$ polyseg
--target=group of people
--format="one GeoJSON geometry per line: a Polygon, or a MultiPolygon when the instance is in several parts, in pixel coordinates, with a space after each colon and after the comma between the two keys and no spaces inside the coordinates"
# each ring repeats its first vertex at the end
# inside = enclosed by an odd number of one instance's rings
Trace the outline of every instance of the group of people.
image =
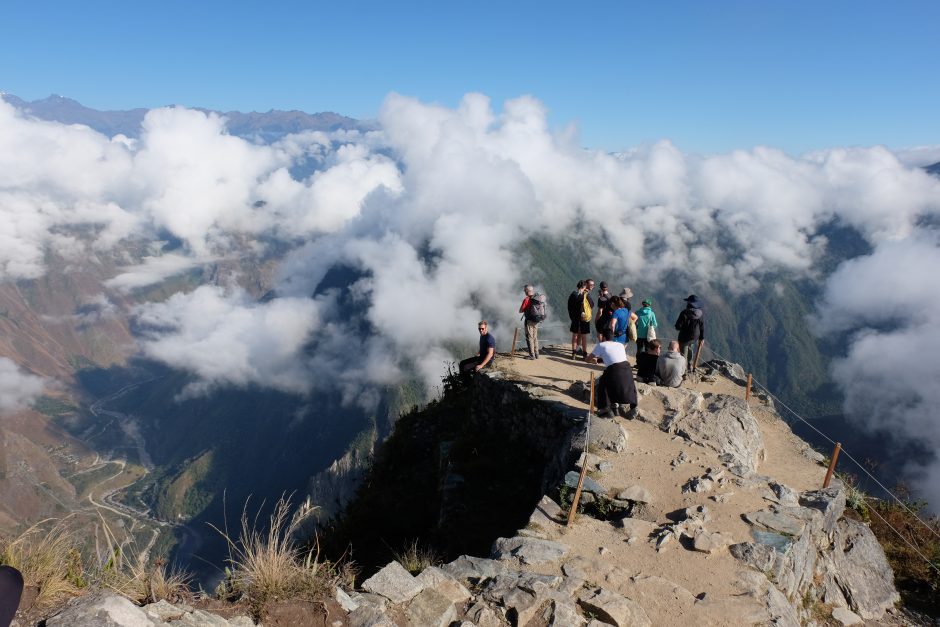
{"type": "MultiPolygon", "coordinates": [[[[662,353],[662,343],[657,337],[658,322],[650,298],[643,299],[640,309],[634,311],[631,301],[633,291],[625,287],[617,296],[611,293],[606,282],[600,282],[596,303],[592,295],[595,285],[594,279],[583,279],[569,296],[567,306],[570,323],[572,360],[581,358],[590,363],[603,363],[605,367],[597,386],[597,405],[601,416],[619,414],[630,417],[636,414],[637,400],[634,378],[650,384],[679,388],[693,358],[698,343],[699,350],[705,337],[704,314],[701,302],[694,294],[685,299],[686,305],[674,324],[679,338],[668,341],[666,353],[662,353]],[[626,348],[631,342],[636,344],[636,364],[631,367],[626,348]],[[586,350],[593,322],[598,341],[590,353],[586,350]]],[[[530,360],[539,359],[538,329],[545,316],[545,298],[536,292],[534,286],[524,285],[524,299],[519,308],[525,322],[525,336],[530,360]]],[[[485,320],[478,324],[480,341],[478,354],[460,362],[459,371],[465,374],[480,370],[492,364],[495,353],[495,341],[485,320]]]]}

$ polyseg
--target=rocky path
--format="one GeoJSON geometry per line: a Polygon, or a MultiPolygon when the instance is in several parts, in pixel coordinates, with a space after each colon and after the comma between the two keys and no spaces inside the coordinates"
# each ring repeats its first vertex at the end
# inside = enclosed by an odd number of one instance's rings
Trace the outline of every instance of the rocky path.
{"type": "Polygon", "coordinates": [[[479,627],[575,627],[677,625],[905,625],[894,606],[899,599],[882,550],[866,526],[845,516],[845,498],[841,484],[820,490],[825,470],[818,455],[792,433],[765,399],[745,403],[740,368],[714,363],[676,390],[638,384],[640,411],[634,420],[591,418],[589,439],[583,391],[591,373],[600,374],[601,368],[570,360],[562,347],[546,349],[538,361],[502,358],[496,370],[485,375],[493,386],[509,386],[541,401],[557,419],[580,432],[579,452],[587,443],[587,454],[575,455],[564,486],[541,497],[526,526],[511,537],[497,539],[489,556],[465,556],[413,576],[394,561],[364,582],[359,590],[337,590],[335,600],[345,616],[332,624],[359,627],[396,626],[479,627]],[[560,500],[573,492],[582,463],[588,469],[582,501],[587,507],[568,528],[560,500]]]}

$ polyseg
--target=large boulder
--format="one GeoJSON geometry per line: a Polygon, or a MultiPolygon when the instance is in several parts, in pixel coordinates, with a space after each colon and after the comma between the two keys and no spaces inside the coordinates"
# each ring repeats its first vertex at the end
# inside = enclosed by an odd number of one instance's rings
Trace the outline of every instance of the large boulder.
{"type": "Polygon", "coordinates": [[[860,522],[844,519],[836,526],[832,553],[830,557],[834,579],[852,610],[864,620],[877,620],[883,617],[886,610],[894,606],[900,598],[894,584],[894,575],[882,548],[869,528],[860,522]]]}

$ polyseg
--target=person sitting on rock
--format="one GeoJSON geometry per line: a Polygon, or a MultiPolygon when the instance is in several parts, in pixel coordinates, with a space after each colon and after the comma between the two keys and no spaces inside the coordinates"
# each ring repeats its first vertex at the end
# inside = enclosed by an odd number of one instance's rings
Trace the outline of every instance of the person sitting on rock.
{"type": "Polygon", "coordinates": [[[598,382],[595,396],[599,409],[598,416],[611,417],[617,414],[630,418],[635,418],[638,400],[632,368],[627,358],[624,344],[613,341],[609,331],[602,334],[602,339],[584,359],[589,363],[603,363],[606,367],[598,382]]]}
{"type": "Polygon", "coordinates": [[[667,354],[659,356],[656,367],[656,380],[659,386],[674,387],[679,387],[687,368],[687,359],[679,352],[680,346],[679,341],[673,340],[669,342],[667,354]]]}
{"type": "Polygon", "coordinates": [[[479,345],[479,353],[475,356],[462,360],[459,365],[459,372],[465,376],[481,370],[491,364],[495,355],[495,340],[492,335],[488,332],[488,323],[484,320],[478,323],[478,330],[480,334],[479,345]]]}
{"type": "Polygon", "coordinates": [[[645,343],[645,350],[637,354],[636,362],[637,370],[637,378],[645,383],[650,384],[655,382],[657,367],[661,350],[661,344],[659,340],[653,339],[645,343]]]}

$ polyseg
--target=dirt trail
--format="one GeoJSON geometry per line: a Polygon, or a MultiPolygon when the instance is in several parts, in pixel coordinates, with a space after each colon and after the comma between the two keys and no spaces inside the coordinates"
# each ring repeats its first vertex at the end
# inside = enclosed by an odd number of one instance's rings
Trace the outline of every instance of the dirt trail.
{"type": "MultiPolygon", "coordinates": [[[[571,529],[555,524],[547,535],[571,547],[570,559],[577,557],[596,565],[599,573],[607,572],[605,580],[594,583],[615,587],[641,604],[654,624],[746,624],[763,613],[763,604],[746,590],[747,569],[724,549],[708,554],[674,542],[660,551],[646,537],[629,542],[624,530],[614,524],[580,515],[571,529]]],[[[623,452],[595,451],[601,459],[610,463],[608,471],[590,474],[614,495],[636,484],[648,490],[653,498],[640,517],[650,522],[650,532],[673,522],[669,517],[679,510],[704,505],[708,511],[707,531],[719,532],[733,543],[751,541],[751,527],[741,515],[767,507],[767,488],[734,484],[729,473],[724,485],[704,493],[682,492],[688,481],[722,465],[715,452],[665,432],[646,420],[658,423],[665,409],[644,383],[637,383],[643,420],[611,419],[623,427],[629,437],[623,452]]],[[[807,456],[808,445],[793,434],[788,425],[759,401],[752,397],[749,410],[756,417],[767,455],[756,471],[798,491],[820,488],[826,470],[807,456]]],[[[567,393],[574,381],[588,382],[592,372],[598,377],[604,368],[570,359],[570,349],[561,346],[545,348],[539,360],[503,357],[498,366],[510,380],[541,389],[543,397],[587,410],[587,406],[567,393]]],[[[706,394],[721,394],[744,398],[744,388],[719,375],[714,382],[684,383],[684,387],[706,394]]]]}

